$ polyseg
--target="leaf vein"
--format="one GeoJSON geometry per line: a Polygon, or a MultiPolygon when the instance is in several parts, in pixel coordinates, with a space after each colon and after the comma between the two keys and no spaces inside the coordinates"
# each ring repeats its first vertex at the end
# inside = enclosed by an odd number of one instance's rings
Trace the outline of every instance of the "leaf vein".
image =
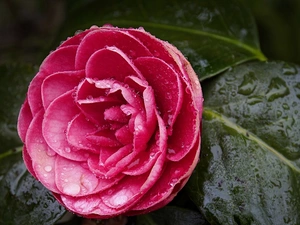
{"type": "Polygon", "coordinates": [[[247,138],[255,142],[262,147],[262,148],[267,150],[274,155],[282,162],[288,166],[293,170],[299,173],[300,173],[300,169],[292,162],[283,155],[278,152],[278,151],[261,139],[251,132],[235,123],[225,116],[207,107],[205,107],[203,112],[203,116],[208,116],[212,118],[216,119],[222,122],[224,125],[233,129],[247,138]]]}

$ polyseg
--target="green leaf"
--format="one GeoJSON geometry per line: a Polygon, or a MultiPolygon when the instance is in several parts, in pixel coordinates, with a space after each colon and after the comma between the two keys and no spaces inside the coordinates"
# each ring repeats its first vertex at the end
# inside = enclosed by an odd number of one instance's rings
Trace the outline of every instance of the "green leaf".
{"type": "Polygon", "coordinates": [[[201,159],[188,184],[188,191],[190,196],[211,224],[262,224],[267,225],[300,224],[300,137],[300,66],[283,62],[254,62],[241,65],[217,77],[202,83],[204,89],[205,107],[203,115],[201,159]]]}
{"type": "Polygon", "coordinates": [[[187,209],[177,207],[169,206],[168,206],[156,211],[155,211],[151,213],[138,216],[137,217],[136,225],[208,225],[208,224],[201,214],[198,212],[187,209]]]}
{"type": "Polygon", "coordinates": [[[28,225],[35,224],[52,225],[65,213],[65,209],[57,202],[50,192],[43,187],[40,183],[29,174],[22,160],[21,153],[11,154],[2,159],[0,165],[0,224],[11,225],[28,225]]]}
{"type": "Polygon", "coordinates": [[[201,80],[214,75],[234,65],[253,59],[265,60],[264,55],[260,52],[254,19],[247,9],[237,0],[227,1],[225,5],[224,0],[203,0],[199,1],[189,0],[184,1],[170,0],[136,0],[138,1],[127,0],[122,1],[114,0],[105,2],[99,1],[93,1],[89,4],[77,4],[69,14],[61,33],[58,38],[58,42],[67,37],[73,35],[75,30],[88,28],[92,25],[96,25],[101,26],[108,23],[115,26],[126,27],[143,27],[154,35],[175,45],[186,55],[201,80]]]}
{"type": "Polygon", "coordinates": [[[20,146],[21,142],[18,136],[16,127],[19,110],[24,100],[27,91],[28,85],[30,81],[36,72],[36,68],[30,65],[24,64],[8,63],[0,65],[0,97],[1,95],[0,102],[0,154],[10,149],[20,146]]]}

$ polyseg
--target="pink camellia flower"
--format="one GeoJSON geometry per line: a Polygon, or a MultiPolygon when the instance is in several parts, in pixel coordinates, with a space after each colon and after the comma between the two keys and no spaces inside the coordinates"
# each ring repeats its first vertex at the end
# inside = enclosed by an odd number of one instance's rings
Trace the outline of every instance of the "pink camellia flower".
{"type": "Polygon", "coordinates": [[[28,90],[27,97],[21,109],[18,122],[18,132],[24,144],[23,157],[26,165],[31,174],[53,193],[57,200],[70,211],[88,218],[109,218],[118,215],[134,215],[151,211],[159,208],[171,201],[188,180],[198,161],[200,149],[200,126],[203,98],[199,81],[190,64],[174,46],[158,39],[141,29],[126,29],[109,26],[93,27],[66,40],[43,61],[38,72],[31,82],[28,90]]]}

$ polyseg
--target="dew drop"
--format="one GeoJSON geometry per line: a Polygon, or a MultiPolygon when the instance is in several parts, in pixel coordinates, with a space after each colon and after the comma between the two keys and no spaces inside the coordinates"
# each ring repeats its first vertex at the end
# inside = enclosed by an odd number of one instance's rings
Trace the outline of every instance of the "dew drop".
{"type": "Polygon", "coordinates": [[[75,33],[75,35],[77,35],[83,32],[83,30],[77,30],[75,33]]]}
{"type": "Polygon", "coordinates": [[[257,79],[254,73],[252,72],[250,72],[244,75],[242,83],[239,85],[238,89],[238,93],[244,95],[250,95],[255,89],[257,85],[257,79]]]}
{"type": "Polygon", "coordinates": [[[80,191],[81,190],[79,185],[74,183],[66,183],[63,188],[63,192],[68,195],[77,195],[80,191]]]}
{"type": "Polygon", "coordinates": [[[138,27],[138,30],[144,31],[146,30],[142,27],[138,27]]]}
{"type": "Polygon", "coordinates": [[[247,103],[250,105],[254,105],[258,103],[263,102],[264,97],[262,96],[256,95],[258,96],[252,96],[248,98],[247,103]]]}
{"type": "Polygon", "coordinates": [[[143,128],[143,126],[141,125],[139,125],[135,127],[136,132],[137,131],[141,131],[143,128]]]}
{"type": "Polygon", "coordinates": [[[47,149],[46,154],[51,157],[56,155],[56,151],[55,153],[52,149],[48,148],[47,149]]]}
{"type": "Polygon", "coordinates": [[[218,91],[218,92],[220,95],[224,95],[226,92],[225,88],[220,88],[218,91]]]}
{"type": "Polygon", "coordinates": [[[168,153],[171,154],[175,154],[176,153],[174,149],[168,148],[168,153]]]}
{"type": "Polygon", "coordinates": [[[122,190],[118,192],[113,195],[110,200],[110,204],[114,206],[118,206],[122,205],[127,202],[128,198],[132,195],[132,193],[126,190],[122,190]]]}
{"type": "Polygon", "coordinates": [[[300,99],[300,83],[298,83],[294,86],[297,98],[300,99]]]}
{"type": "Polygon", "coordinates": [[[268,88],[266,95],[268,101],[271,102],[278,98],[283,97],[289,94],[290,92],[285,81],[278,77],[272,79],[268,88]]]}
{"type": "Polygon", "coordinates": [[[289,110],[290,108],[288,104],[287,103],[283,103],[282,108],[286,110],[289,110]]]}
{"type": "Polygon", "coordinates": [[[132,50],[129,50],[129,58],[135,58],[136,54],[136,52],[132,50]]]}
{"type": "Polygon", "coordinates": [[[296,65],[292,65],[288,63],[284,63],[283,68],[282,66],[282,71],[284,75],[294,75],[298,73],[296,72],[298,72],[296,67],[294,66],[296,65]]]}
{"type": "Polygon", "coordinates": [[[159,57],[160,55],[160,54],[156,49],[155,51],[154,49],[153,54],[155,57],[159,57]]]}
{"type": "Polygon", "coordinates": [[[50,172],[52,170],[52,166],[45,166],[44,169],[46,172],[50,172]]]}
{"type": "Polygon", "coordinates": [[[177,178],[173,178],[169,183],[169,185],[173,187],[173,185],[174,187],[177,182],[179,180],[177,178]]]}
{"type": "Polygon", "coordinates": [[[66,147],[65,150],[68,154],[69,153],[71,152],[71,148],[70,147],[66,147]]]}
{"type": "Polygon", "coordinates": [[[155,153],[151,153],[150,155],[150,159],[153,159],[155,155],[155,153]]]}
{"type": "Polygon", "coordinates": [[[86,98],[86,100],[93,100],[93,96],[92,95],[88,95],[86,98]]]}

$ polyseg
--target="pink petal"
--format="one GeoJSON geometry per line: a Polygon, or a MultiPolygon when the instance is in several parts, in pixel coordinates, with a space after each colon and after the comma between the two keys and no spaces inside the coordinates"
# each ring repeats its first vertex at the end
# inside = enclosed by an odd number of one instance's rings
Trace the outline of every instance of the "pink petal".
{"type": "Polygon", "coordinates": [[[172,66],[176,72],[180,71],[177,64],[172,57],[166,47],[167,43],[158,39],[149,33],[142,30],[136,29],[128,29],[128,32],[136,38],[146,46],[152,54],[153,56],[163,60],[163,61],[172,66]]]}
{"type": "Polygon", "coordinates": [[[151,54],[145,46],[132,36],[124,32],[120,31],[103,29],[98,30],[94,31],[85,36],[78,48],[78,53],[76,57],[76,69],[84,69],[88,60],[93,53],[108,46],[117,47],[122,51],[130,58],[134,58],[142,56],[151,56],[151,54]]]}
{"type": "Polygon", "coordinates": [[[80,197],[76,197],[66,196],[65,195],[59,196],[64,206],[75,213],[83,216],[87,218],[91,218],[102,219],[110,218],[118,215],[125,211],[123,208],[123,210],[119,210],[113,209],[104,204],[100,197],[99,199],[99,194],[96,194],[92,195],[80,197]]]}
{"type": "Polygon", "coordinates": [[[79,45],[84,37],[89,33],[99,28],[91,28],[86,30],[85,30],[74,36],[69,38],[60,45],[59,47],[63,47],[73,45],[79,45]]]}
{"type": "Polygon", "coordinates": [[[190,149],[194,146],[197,141],[200,130],[200,113],[196,110],[194,105],[192,101],[191,92],[184,92],[184,98],[183,96],[184,101],[181,110],[173,127],[173,133],[171,137],[169,137],[168,144],[168,151],[167,158],[172,161],[180,161],[185,155],[189,153],[190,149]]]}
{"type": "Polygon", "coordinates": [[[167,133],[165,125],[161,117],[160,117],[157,112],[156,114],[158,121],[159,130],[158,139],[156,142],[157,148],[158,146],[158,150],[161,154],[158,157],[158,158],[153,167],[146,182],[145,182],[141,188],[141,191],[148,191],[157,181],[160,177],[162,173],[163,168],[165,164],[166,158],[166,151],[167,137],[167,133]]]}
{"type": "Polygon", "coordinates": [[[142,57],[135,60],[134,62],[137,67],[141,72],[155,92],[155,101],[162,116],[165,122],[171,128],[179,112],[182,103],[183,93],[180,78],[178,74],[168,65],[163,61],[157,58],[151,57],[142,57]]]}
{"type": "Polygon", "coordinates": [[[27,152],[30,157],[32,161],[32,167],[28,167],[34,171],[34,173],[38,179],[44,186],[50,190],[55,192],[59,192],[54,181],[55,179],[55,159],[59,156],[55,155],[50,157],[47,153],[47,149],[48,147],[42,135],[42,124],[44,112],[42,109],[34,118],[29,126],[28,131],[26,137],[26,146],[27,152]]]}
{"type": "Polygon", "coordinates": [[[59,48],[48,55],[42,63],[39,70],[38,74],[34,77],[29,86],[28,91],[28,99],[31,110],[34,116],[42,107],[41,87],[43,82],[46,77],[56,72],[63,71],[74,71],[75,55],[77,50],[77,46],[67,46],[65,47],[59,48]]]}
{"type": "Polygon", "coordinates": [[[104,111],[104,119],[107,120],[114,121],[122,123],[124,123],[128,122],[129,119],[127,115],[121,110],[119,106],[114,106],[110,108],[109,108],[104,111]]]}
{"type": "Polygon", "coordinates": [[[22,154],[24,162],[25,165],[28,170],[32,176],[36,178],[37,179],[38,179],[34,171],[33,165],[32,164],[32,160],[29,154],[28,153],[28,152],[25,145],[24,144],[22,154]]]}
{"type": "MultiPolygon", "coordinates": [[[[106,160],[104,166],[109,168],[114,167],[112,168],[116,168],[116,166],[120,160],[130,154],[133,150],[133,148],[131,144],[124,146],[120,148],[114,153],[109,156],[106,160]]],[[[114,173],[112,176],[112,172],[108,171],[107,177],[111,177],[115,175],[114,173]]],[[[120,167],[116,169],[121,169],[117,171],[120,172],[122,170],[124,170],[124,167],[120,167]]]]}
{"type": "Polygon", "coordinates": [[[113,209],[117,209],[122,210],[122,208],[126,208],[127,209],[139,199],[141,198],[144,192],[142,192],[141,188],[147,179],[148,177],[148,173],[137,176],[131,177],[124,177],[118,184],[111,187],[110,189],[105,191],[101,193],[101,198],[104,203],[104,204],[113,209]]]}
{"type": "Polygon", "coordinates": [[[186,84],[188,88],[192,90],[192,96],[195,107],[200,113],[200,115],[202,115],[203,105],[203,98],[202,91],[199,80],[193,69],[191,65],[177,48],[170,44],[166,42],[165,46],[169,53],[172,56],[180,70],[183,77],[183,79],[186,84]]]}
{"type": "Polygon", "coordinates": [[[88,153],[77,149],[72,146],[70,146],[67,140],[66,133],[68,127],[68,123],[72,121],[72,120],[79,112],[79,110],[74,102],[72,95],[73,91],[69,91],[54,100],[49,106],[45,112],[43,123],[43,134],[46,141],[49,146],[57,153],[65,158],[77,161],[85,161],[88,157],[88,153]]]}
{"type": "Polygon", "coordinates": [[[178,192],[184,185],[187,181],[195,167],[199,159],[200,147],[200,137],[198,134],[198,140],[189,153],[179,162],[168,162],[161,176],[157,181],[153,187],[149,190],[149,194],[144,195],[144,197],[137,203],[135,207],[131,208],[134,210],[146,210],[151,207],[155,207],[155,205],[166,204],[173,199],[178,192]],[[150,194],[154,192],[156,194],[150,194]],[[177,164],[180,163],[180,166],[177,164]]]}
{"type": "Polygon", "coordinates": [[[61,47],[54,51],[49,54],[45,59],[40,66],[40,71],[46,72],[48,75],[52,74],[56,72],[69,71],[74,71],[75,69],[75,58],[78,46],[76,46],[72,45],[72,46],[61,47]]]}
{"type": "Polygon", "coordinates": [[[23,143],[25,142],[25,139],[28,128],[33,118],[28,102],[27,98],[26,98],[20,110],[20,114],[19,112],[17,127],[18,133],[23,143]]]}
{"type": "Polygon", "coordinates": [[[138,109],[142,109],[142,101],[141,99],[134,90],[119,82],[112,80],[100,80],[98,81],[94,81],[97,88],[109,88],[109,93],[110,95],[119,91],[121,91],[122,95],[122,96],[125,100],[127,102],[134,107],[138,109]]]}
{"type": "Polygon", "coordinates": [[[132,161],[127,167],[125,171],[122,171],[122,173],[127,175],[134,176],[142,174],[147,172],[150,171],[151,167],[152,169],[155,162],[156,162],[158,158],[161,154],[160,150],[158,146],[154,145],[148,151],[140,152],[138,156],[134,159],[132,161]]]}
{"type": "Polygon", "coordinates": [[[88,120],[87,121],[86,117],[81,113],[75,116],[68,124],[66,135],[68,143],[73,146],[80,149],[83,149],[91,151],[95,153],[98,153],[99,151],[96,146],[92,145],[92,143],[86,138],[89,134],[93,134],[94,133],[98,130],[97,126],[95,126],[95,124],[88,120]]]}
{"type": "Polygon", "coordinates": [[[139,113],[135,118],[134,123],[134,132],[133,143],[134,151],[140,152],[141,151],[145,150],[145,149],[147,146],[147,144],[153,134],[154,129],[148,129],[144,115],[141,114],[143,113],[139,113]]]}
{"type": "Polygon", "coordinates": [[[43,80],[49,75],[46,72],[42,71],[41,71],[37,73],[37,74],[30,83],[27,94],[28,102],[29,105],[33,116],[40,111],[43,107],[41,93],[41,88],[43,80]]]}
{"type": "Polygon", "coordinates": [[[88,78],[99,79],[112,79],[117,80],[123,82],[126,77],[130,75],[138,76],[143,77],[140,73],[135,67],[130,59],[119,49],[115,47],[107,47],[97,51],[91,56],[87,62],[86,67],[86,75],[88,78]]]}
{"type": "Polygon", "coordinates": [[[97,189],[99,182],[98,178],[90,171],[86,168],[82,167],[80,162],[72,161],[61,157],[57,157],[55,164],[56,167],[55,172],[55,181],[60,192],[65,195],[74,196],[83,196],[95,193],[97,189]]]}
{"type": "MultiPolygon", "coordinates": [[[[122,104],[124,100],[117,95],[113,94],[108,96],[106,95],[104,90],[100,87],[95,86],[96,84],[92,82],[98,82],[91,79],[83,81],[79,86],[78,89],[76,96],[76,100],[78,104],[78,106],[86,117],[94,122],[100,126],[102,126],[106,123],[104,119],[104,111],[109,108],[122,104]],[[98,93],[101,96],[97,96],[98,93]],[[90,84],[92,83],[93,85],[90,84]]],[[[102,83],[105,81],[101,82],[102,83]]]]}
{"type": "Polygon", "coordinates": [[[43,81],[41,93],[42,93],[42,98],[44,109],[46,109],[53,100],[68,91],[69,91],[73,89],[79,84],[80,80],[84,78],[85,74],[83,70],[79,71],[59,72],[53,74],[49,76],[43,81]]]}
{"type": "Polygon", "coordinates": [[[105,130],[103,131],[99,131],[98,133],[94,134],[90,134],[86,136],[87,140],[91,143],[97,146],[102,147],[119,147],[121,146],[121,142],[120,144],[115,137],[113,132],[109,130],[105,130]]]}
{"type": "Polygon", "coordinates": [[[132,132],[130,132],[128,125],[125,125],[119,129],[115,132],[116,139],[121,143],[124,145],[125,145],[129,144],[133,142],[133,136],[132,132]]]}
{"type": "Polygon", "coordinates": [[[103,148],[102,150],[101,148],[100,153],[97,157],[97,155],[93,155],[89,157],[87,162],[88,164],[88,166],[91,172],[98,176],[99,178],[103,178],[106,179],[108,178],[104,175],[107,173],[108,169],[109,168],[104,167],[104,164],[105,160],[110,156],[107,156],[103,155],[103,148]]]}

